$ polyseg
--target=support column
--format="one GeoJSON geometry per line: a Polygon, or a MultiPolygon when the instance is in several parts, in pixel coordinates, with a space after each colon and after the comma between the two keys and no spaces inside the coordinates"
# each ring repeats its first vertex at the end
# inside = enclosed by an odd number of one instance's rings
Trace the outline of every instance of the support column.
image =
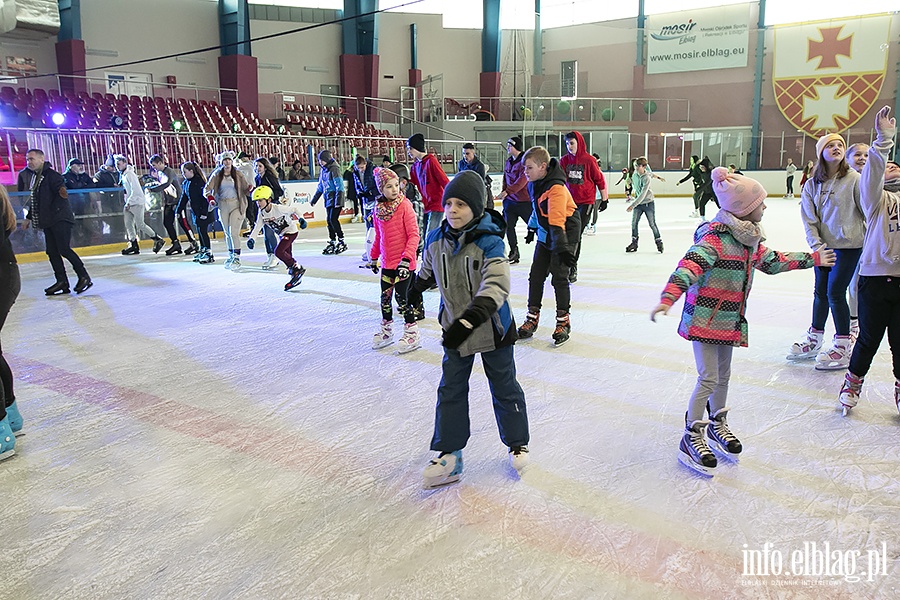
{"type": "Polygon", "coordinates": [[[61,75],[59,79],[60,91],[70,91],[75,93],[88,91],[87,81],[80,79],[86,75],[86,65],[85,44],[82,39],[81,28],[80,0],[59,0],[58,4],[60,19],[60,29],[58,33],[58,41],[55,46],[57,61],[57,70],[61,75]],[[70,75],[78,77],[64,77],[64,75],[70,75]]]}
{"type": "Polygon", "coordinates": [[[223,91],[221,99],[223,105],[239,107],[246,111],[256,114],[259,109],[258,62],[256,57],[237,54],[218,57],[219,83],[222,88],[228,88],[237,90],[236,98],[234,93],[223,91]]]}
{"type": "Polygon", "coordinates": [[[633,81],[632,86],[633,94],[638,97],[643,96],[644,92],[646,69],[644,54],[645,32],[646,23],[645,4],[645,0],[639,0],[638,5],[636,44],[637,51],[636,58],[636,63],[633,69],[633,81]]]}
{"type": "MultiPolygon", "coordinates": [[[[379,66],[379,58],[377,54],[377,44],[378,30],[377,15],[367,15],[377,10],[377,0],[344,0],[344,17],[358,16],[357,18],[347,20],[342,23],[342,45],[343,53],[339,58],[341,95],[360,97],[378,97],[379,66]]],[[[349,116],[361,121],[367,121],[374,117],[376,112],[373,108],[370,116],[361,103],[350,103],[343,106],[349,116]]]]}
{"type": "MultiPolygon", "coordinates": [[[[339,57],[341,94],[358,98],[371,97],[378,97],[379,56],[370,54],[366,55],[344,54],[339,57]]],[[[368,115],[361,104],[353,103],[345,107],[347,114],[352,118],[362,121],[368,121],[368,115]]]]}
{"type": "Polygon", "coordinates": [[[499,109],[500,83],[501,76],[500,67],[501,34],[500,25],[500,0],[483,0],[482,59],[482,71],[480,75],[480,86],[481,106],[496,116],[499,109]]]}
{"type": "Polygon", "coordinates": [[[757,30],[755,61],[754,88],[750,148],[746,168],[751,170],[759,167],[760,150],[761,142],[760,138],[761,124],[761,102],[764,56],[765,36],[765,14],[766,0],[759,0],[758,4],[759,12],[757,30]]]}

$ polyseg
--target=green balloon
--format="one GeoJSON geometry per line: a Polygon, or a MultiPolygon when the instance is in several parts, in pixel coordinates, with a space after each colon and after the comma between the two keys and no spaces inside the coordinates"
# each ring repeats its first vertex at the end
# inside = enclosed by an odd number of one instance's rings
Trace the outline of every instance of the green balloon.
{"type": "Polygon", "coordinates": [[[603,121],[611,121],[615,119],[615,111],[611,108],[604,108],[601,113],[601,117],[603,121]]]}
{"type": "Polygon", "coordinates": [[[643,103],[643,109],[646,114],[650,115],[654,114],[657,110],[657,105],[655,101],[651,100],[643,103]]]}
{"type": "Polygon", "coordinates": [[[557,105],[557,111],[561,114],[567,114],[571,111],[571,106],[570,102],[565,100],[560,100],[557,105]]]}

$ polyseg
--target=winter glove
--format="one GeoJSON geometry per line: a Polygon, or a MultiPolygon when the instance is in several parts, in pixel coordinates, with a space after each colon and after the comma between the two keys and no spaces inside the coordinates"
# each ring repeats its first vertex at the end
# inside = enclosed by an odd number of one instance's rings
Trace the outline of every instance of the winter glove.
{"type": "Polygon", "coordinates": [[[308,224],[308,222],[302,217],[298,219],[298,225],[301,230],[307,228],[308,224]]]}
{"type": "Polygon", "coordinates": [[[253,250],[255,245],[255,240],[251,237],[250,236],[247,240],[247,245],[248,249],[253,250]]]}
{"type": "Polygon", "coordinates": [[[410,260],[406,258],[402,258],[399,263],[397,267],[397,274],[398,280],[405,280],[409,278],[410,274],[410,260]]]}
{"type": "Polygon", "coordinates": [[[454,321],[447,330],[444,331],[442,337],[442,345],[447,348],[452,349],[456,349],[471,335],[474,330],[474,325],[462,317],[454,321]]]}
{"type": "Polygon", "coordinates": [[[563,251],[558,254],[560,261],[569,268],[574,268],[577,264],[577,260],[574,254],[568,251],[563,251]]]}
{"type": "Polygon", "coordinates": [[[365,264],[366,268],[368,268],[373,271],[372,272],[377,274],[379,269],[377,260],[371,260],[365,264]]]}
{"type": "Polygon", "coordinates": [[[608,207],[608,203],[609,204],[608,200],[601,200],[598,210],[601,212],[605,211],[608,207]]]}
{"type": "Polygon", "coordinates": [[[411,285],[409,288],[407,295],[407,306],[412,309],[423,305],[423,293],[411,285]]]}
{"type": "Polygon", "coordinates": [[[214,195],[210,194],[206,198],[209,204],[213,206],[216,206],[216,201],[214,195]]]}
{"type": "Polygon", "coordinates": [[[533,242],[535,238],[536,230],[532,229],[528,229],[528,231],[525,238],[525,244],[529,244],[533,242]]]}

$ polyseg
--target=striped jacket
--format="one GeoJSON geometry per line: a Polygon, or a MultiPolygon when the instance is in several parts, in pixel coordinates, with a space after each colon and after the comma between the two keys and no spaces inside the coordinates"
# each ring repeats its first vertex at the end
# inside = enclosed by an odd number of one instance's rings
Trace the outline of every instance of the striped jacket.
{"type": "Polygon", "coordinates": [[[683,293],[687,295],[678,332],[684,339],[706,343],[746,347],[748,343],[748,329],[745,314],[747,301],[753,278],[754,268],[769,274],[814,267],[814,254],[804,252],[784,253],[769,249],[760,243],[756,251],[738,241],[727,226],[714,220],[700,225],[695,233],[695,243],[687,252],[670,278],[661,296],[661,303],[671,307],[683,293]]]}

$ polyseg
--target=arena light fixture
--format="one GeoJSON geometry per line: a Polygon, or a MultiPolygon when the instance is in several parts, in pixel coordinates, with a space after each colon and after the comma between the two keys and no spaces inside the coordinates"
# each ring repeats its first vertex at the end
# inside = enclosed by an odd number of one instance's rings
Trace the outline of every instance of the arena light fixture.
{"type": "Polygon", "coordinates": [[[60,127],[65,123],[66,117],[65,113],[60,112],[56,112],[51,115],[51,121],[55,126],[60,127]]]}

